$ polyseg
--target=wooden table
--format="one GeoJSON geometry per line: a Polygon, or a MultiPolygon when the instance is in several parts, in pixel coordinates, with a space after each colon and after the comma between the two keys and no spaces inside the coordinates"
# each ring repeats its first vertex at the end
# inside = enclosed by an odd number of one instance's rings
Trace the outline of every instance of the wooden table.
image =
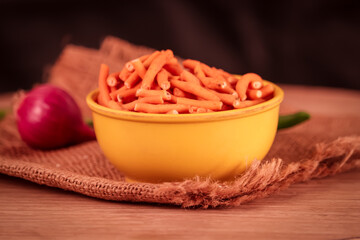
{"type": "MultiPolygon", "coordinates": [[[[18,178],[0,175],[0,239],[231,239],[340,239],[360,239],[360,171],[352,171],[332,177],[295,185],[277,194],[264,199],[257,200],[239,207],[226,209],[192,210],[153,204],[141,204],[123,203],[100,200],[65,191],[59,189],[42,186],[18,178]]],[[[346,115],[360,114],[360,92],[356,91],[333,89],[316,87],[282,86],[286,93],[286,105],[299,109],[304,109],[310,112],[331,115],[341,114],[346,115]]],[[[0,108],[8,105],[8,96],[1,96],[0,101],[0,108]]]]}

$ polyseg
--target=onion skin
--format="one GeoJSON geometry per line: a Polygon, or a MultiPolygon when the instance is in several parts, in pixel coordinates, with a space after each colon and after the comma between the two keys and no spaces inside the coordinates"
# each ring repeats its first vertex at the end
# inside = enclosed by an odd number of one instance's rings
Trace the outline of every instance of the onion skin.
{"type": "Polygon", "coordinates": [[[81,112],[78,106],[72,97],[66,92],[59,88],[49,84],[45,84],[34,88],[23,98],[16,111],[16,118],[18,130],[23,141],[27,143],[30,147],[38,149],[54,149],[64,147],[83,142],[96,139],[94,131],[83,122],[81,112]]]}

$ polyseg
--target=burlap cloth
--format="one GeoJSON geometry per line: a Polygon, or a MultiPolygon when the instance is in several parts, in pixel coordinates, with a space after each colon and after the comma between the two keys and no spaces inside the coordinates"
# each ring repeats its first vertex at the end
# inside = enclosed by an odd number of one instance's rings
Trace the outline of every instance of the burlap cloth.
{"type": "MultiPolygon", "coordinates": [[[[290,129],[279,131],[272,148],[264,161],[254,163],[249,170],[232,182],[217,182],[207,179],[194,178],[180,182],[156,184],[142,183],[126,183],[122,174],[109,163],[102,153],[96,141],[89,142],[66,148],[49,151],[34,150],[26,146],[21,140],[17,131],[13,117],[9,116],[0,123],[0,173],[22,178],[40,184],[72,191],[94,197],[108,200],[170,204],[185,207],[201,207],[236,206],[251,200],[267,196],[294,183],[327,176],[360,167],[360,117],[333,117],[313,115],[312,120],[290,129]]],[[[106,37],[99,50],[70,45],[65,48],[57,61],[49,72],[48,81],[65,89],[72,94],[81,107],[84,116],[91,116],[84,100],[87,93],[96,88],[99,65],[102,62],[109,64],[111,71],[119,70],[126,61],[152,51],[148,48],[134,45],[120,39],[112,37],[106,37]]]]}

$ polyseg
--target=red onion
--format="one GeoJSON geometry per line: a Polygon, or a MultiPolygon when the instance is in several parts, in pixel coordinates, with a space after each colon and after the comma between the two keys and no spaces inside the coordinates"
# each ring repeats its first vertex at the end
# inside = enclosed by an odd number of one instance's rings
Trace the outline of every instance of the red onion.
{"type": "Polygon", "coordinates": [[[33,88],[25,97],[24,97],[18,106],[16,113],[17,127],[22,139],[31,147],[41,149],[51,149],[63,147],[82,142],[95,139],[94,131],[83,122],[80,110],[73,98],[65,91],[57,87],[47,84],[33,88]]]}

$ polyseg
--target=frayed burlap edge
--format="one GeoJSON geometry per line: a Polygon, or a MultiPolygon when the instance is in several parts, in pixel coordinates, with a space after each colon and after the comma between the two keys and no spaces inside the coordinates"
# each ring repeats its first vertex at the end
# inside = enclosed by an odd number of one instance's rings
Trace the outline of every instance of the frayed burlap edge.
{"type": "Polygon", "coordinates": [[[283,159],[274,159],[262,162],[258,161],[253,163],[251,167],[242,175],[238,177],[235,181],[227,183],[216,182],[212,182],[208,179],[204,181],[199,179],[186,181],[180,184],[172,184],[170,183],[164,184],[162,188],[156,189],[157,193],[163,193],[166,195],[172,196],[171,203],[182,205],[182,207],[191,207],[196,206],[204,208],[223,206],[237,206],[255,199],[263,198],[295,183],[304,182],[314,178],[322,178],[360,167],[360,137],[341,137],[334,141],[326,144],[320,143],[315,145],[315,151],[312,157],[301,161],[288,164],[284,164],[283,159]]]}
{"type": "Polygon", "coordinates": [[[237,206],[255,199],[263,198],[292,184],[307,181],[314,178],[321,178],[360,167],[360,136],[342,137],[329,143],[322,143],[316,144],[314,153],[311,158],[287,164],[281,159],[272,159],[268,161],[256,162],[242,175],[232,182],[219,182],[208,179],[196,178],[180,182],[156,184],[142,183],[131,183],[75,174],[71,172],[43,166],[39,164],[19,161],[1,160],[0,165],[0,173],[22,178],[40,184],[72,191],[96,198],[119,201],[158,203],[177,205],[185,208],[194,207],[205,208],[214,207],[237,206]]]}

